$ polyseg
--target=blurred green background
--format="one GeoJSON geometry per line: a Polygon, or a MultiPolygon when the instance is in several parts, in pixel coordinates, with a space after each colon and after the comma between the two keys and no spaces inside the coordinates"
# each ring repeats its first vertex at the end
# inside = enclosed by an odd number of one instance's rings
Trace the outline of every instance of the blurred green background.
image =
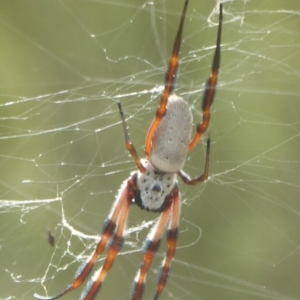
{"type": "MultiPolygon", "coordinates": [[[[159,101],[167,65],[179,22],[183,1],[66,1],[6,0],[1,2],[0,19],[0,89],[1,93],[0,126],[0,299],[33,299],[33,293],[55,295],[70,284],[78,267],[92,252],[120,185],[136,167],[126,150],[116,102],[121,100],[128,124],[131,138],[142,157],[146,134],[159,101]],[[57,243],[52,248],[47,241],[48,228],[54,235],[57,243]]],[[[220,77],[209,130],[212,139],[209,181],[196,187],[188,187],[181,183],[182,205],[178,249],[171,267],[169,281],[160,299],[244,299],[300,299],[300,204],[299,199],[300,177],[300,99],[300,35],[300,0],[233,1],[224,1],[224,15],[220,77]]],[[[210,72],[217,30],[218,14],[216,1],[190,1],[184,31],[176,93],[184,97],[192,105],[195,124],[201,120],[201,101],[203,86],[210,72]]],[[[112,269],[108,274],[97,299],[129,299],[132,282],[143,256],[142,249],[143,241],[158,215],[145,212],[133,206],[130,211],[125,244],[112,269]]],[[[184,170],[195,177],[203,171],[206,136],[189,156],[184,170]]],[[[166,249],[164,240],[148,275],[144,299],[152,299],[156,288],[157,271],[166,249]]],[[[83,287],[67,295],[63,299],[78,299],[83,287]]]]}

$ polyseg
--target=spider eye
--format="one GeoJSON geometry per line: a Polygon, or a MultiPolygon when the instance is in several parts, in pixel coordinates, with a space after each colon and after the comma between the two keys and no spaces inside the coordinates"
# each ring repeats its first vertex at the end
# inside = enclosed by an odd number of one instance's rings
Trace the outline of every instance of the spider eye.
{"type": "Polygon", "coordinates": [[[152,191],[155,192],[160,192],[161,190],[161,186],[160,185],[156,183],[156,185],[155,183],[152,187],[152,191]]]}

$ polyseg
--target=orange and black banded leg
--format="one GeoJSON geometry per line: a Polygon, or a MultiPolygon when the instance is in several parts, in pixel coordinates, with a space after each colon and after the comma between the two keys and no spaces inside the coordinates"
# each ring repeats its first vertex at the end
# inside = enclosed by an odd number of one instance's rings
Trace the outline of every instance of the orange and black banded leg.
{"type": "Polygon", "coordinates": [[[190,176],[183,171],[181,170],[176,173],[181,177],[181,179],[188,185],[195,185],[206,180],[207,180],[208,176],[209,164],[210,146],[210,136],[208,136],[206,150],[206,157],[205,164],[204,173],[198,177],[194,179],[191,179],[190,176]]]}
{"type": "Polygon", "coordinates": [[[131,300],[140,300],[142,297],[145,282],[146,274],[152,262],[153,257],[158,249],[164,229],[166,228],[172,205],[171,198],[164,201],[167,201],[165,209],[161,214],[160,218],[155,226],[154,230],[151,231],[151,235],[147,237],[147,239],[144,248],[144,260],[136,276],[135,281],[133,285],[131,300]]]}
{"type": "Polygon", "coordinates": [[[178,229],[180,209],[180,198],[179,191],[177,188],[173,193],[173,202],[172,206],[171,219],[170,228],[167,233],[167,237],[168,249],[160,271],[160,275],[158,280],[157,291],[154,297],[154,300],[157,300],[161,293],[165,287],[168,278],[170,267],[171,262],[175,254],[176,248],[176,244],[178,236],[178,229]]]}
{"type": "Polygon", "coordinates": [[[115,202],[114,207],[108,219],[105,224],[104,228],[102,232],[100,240],[98,243],[95,251],[85,264],[80,267],[76,273],[75,278],[72,284],[65,289],[64,291],[57,295],[52,297],[45,297],[37,294],[33,294],[36,299],[45,300],[52,300],[57,299],[68,293],[73,290],[81,286],[81,285],[89,274],[93,267],[96,261],[99,256],[104,250],[107,243],[111,238],[113,236],[119,220],[120,220],[120,216],[124,211],[124,207],[127,207],[128,203],[132,203],[131,202],[134,196],[135,184],[135,180],[130,179],[125,181],[122,186],[118,196],[115,202]]]}
{"type": "Polygon", "coordinates": [[[172,92],[174,88],[176,77],[178,66],[178,57],[182,38],[182,34],[184,23],[187,8],[189,0],[186,0],[184,6],[179,27],[176,38],[174,43],[172,55],[169,64],[168,70],[166,75],[166,79],[164,91],[160,103],[158,110],[157,108],[156,116],[154,120],[149,129],[146,140],[145,151],[146,157],[149,157],[151,150],[152,144],[152,139],[155,131],[166,112],[166,108],[169,96],[172,92]]]}
{"type": "Polygon", "coordinates": [[[127,201],[124,201],[122,207],[118,220],[115,233],[109,248],[107,256],[102,267],[97,271],[95,273],[90,281],[87,285],[87,288],[83,292],[80,299],[83,300],[93,300],[99,290],[104,279],[107,273],[112,266],[116,256],[120,250],[123,244],[123,234],[124,230],[127,220],[128,213],[132,198],[127,197],[127,201]]]}
{"type": "Polygon", "coordinates": [[[219,24],[216,45],[212,66],[212,71],[211,75],[205,84],[205,88],[202,105],[203,114],[203,118],[202,122],[197,126],[197,130],[196,134],[194,138],[189,145],[189,151],[194,148],[200,139],[202,135],[207,129],[209,124],[210,116],[210,108],[213,102],[214,97],[215,93],[218,76],[218,74],[220,63],[220,53],[221,33],[222,29],[223,7],[221,3],[220,5],[219,24]]]}

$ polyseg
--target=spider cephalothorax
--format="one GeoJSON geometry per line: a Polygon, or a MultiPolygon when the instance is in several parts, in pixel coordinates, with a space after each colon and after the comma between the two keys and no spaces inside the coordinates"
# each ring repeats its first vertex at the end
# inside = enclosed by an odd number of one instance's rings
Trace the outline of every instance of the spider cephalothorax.
{"type": "Polygon", "coordinates": [[[138,300],[142,298],[146,274],[150,267],[153,257],[159,246],[162,235],[169,221],[167,240],[168,249],[159,274],[158,284],[154,299],[158,298],[166,284],[171,262],[175,254],[178,229],[180,206],[180,195],[176,177],[177,173],[186,184],[193,185],[205,181],[208,177],[210,142],[208,137],[204,173],[195,179],[191,179],[182,169],[185,163],[187,153],[196,145],[207,128],[210,120],[210,107],[213,101],[217,80],[220,61],[220,50],[222,19],[222,4],[220,4],[219,24],[215,51],[212,66],[212,73],[206,83],[202,102],[203,120],[198,126],[194,137],[191,141],[192,121],[191,110],[187,102],[182,98],[172,93],[174,89],[176,74],[178,67],[178,59],[185,16],[189,0],[185,0],[185,2],[166,77],[165,88],[154,120],[147,134],[145,150],[146,159],[140,159],[130,139],[120,101],[118,105],[126,141],[126,147],[134,159],[138,170],[132,174],[121,186],[110,214],[106,222],[95,251],[85,264],[78,271],[72,284],[55,297],[44,297],[34,294],[37,299],[55,300],[81,285],[90,272],[99,255],[108,247],[108,252],[102,267],[97,271],[81,296],[81,299],[93,299],[100,288],[104,279],[123,243],[123,235],[130,206],[133,202],[143,209],[160,213],[160,217],[148,236],[143,249],[145,253],[143,262],[138,271],[134,281],[131,299],[138,300]]]}
{"type": "Polygon", "coordinates": [[[173,173],[163,173],[155,170],[151,163],[147,159],[142,159],[141,161],[146,170],[144,173],[138,171],[137,176],[137,187],[139,192],[138,195],[135,199],[136,204],[142,208],[151,211],[158,212],[162,212],[163,208],[164,201],[166,196],[170,194],[174,187],[176,182],[175,177],[177,176],[173,173]]]}

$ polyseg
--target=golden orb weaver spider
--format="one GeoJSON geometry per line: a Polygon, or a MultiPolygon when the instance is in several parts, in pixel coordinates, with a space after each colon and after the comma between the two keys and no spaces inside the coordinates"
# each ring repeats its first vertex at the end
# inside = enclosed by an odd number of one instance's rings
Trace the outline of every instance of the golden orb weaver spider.
{"type": "Polygon", "coordinates": [[[106,222],[95,251],[84,265],[79,268],[72,284],[59,294],[53,297],[45,297],[35,294],[35,298],[42,300],[51,300],[56,299],[79,287],[87,277],[99,256],[104,250],[110,240],[108,253],[103,265],[95,274],[83,292],[80,299],[94,299],[103,281],[123,243],[123,234],[126,223],[130,205],[135,203],[142,209],[162,213],[155,226],[148,236],[144,248],[144,259],[135,279],[131,296],[131,300],[138,300],[142,298],[146,274],[151,264],[154,255],[158,249],[162,235],[168,223],[170,216],[170,227],[167,234],[167,241],[168,249],[160,271],[156,293],[153,299],[158,299],[166,284],[169,272],[170,265],[175,253],[179,219],[180,205],[180,197],[176,174],[188,185],[193,185],[205,181],[208,177],[210,137],[207,141],[205,169],[203,175],[191,180],[187,174],[182,171],[188,151],[194,148],[207,128],[210,120],[210,107],[214,98],[220,62],[220,48],[222,24],[222,3],[219,7],[219,22],[216,45],[212,66],[212,72],[206,83],[202,104],[203,120],[197,127],[196,135],[191,141],[192,121],[192,115],[190,107],[186,101],[173,93],[178,65],[178,57],[180,49],[182,32],[187,8],[189,0],[186,0],[184,6],[166,77],[165,88],[154,120],[148,131],[145,148],[146,159],[140,159],[130,139],[120,101],[118,105],[126,141],[126,146],[136,163],[138,171],[132,173],[128,179],[123,182],[115,201],[111,212],[106,222]]]}

